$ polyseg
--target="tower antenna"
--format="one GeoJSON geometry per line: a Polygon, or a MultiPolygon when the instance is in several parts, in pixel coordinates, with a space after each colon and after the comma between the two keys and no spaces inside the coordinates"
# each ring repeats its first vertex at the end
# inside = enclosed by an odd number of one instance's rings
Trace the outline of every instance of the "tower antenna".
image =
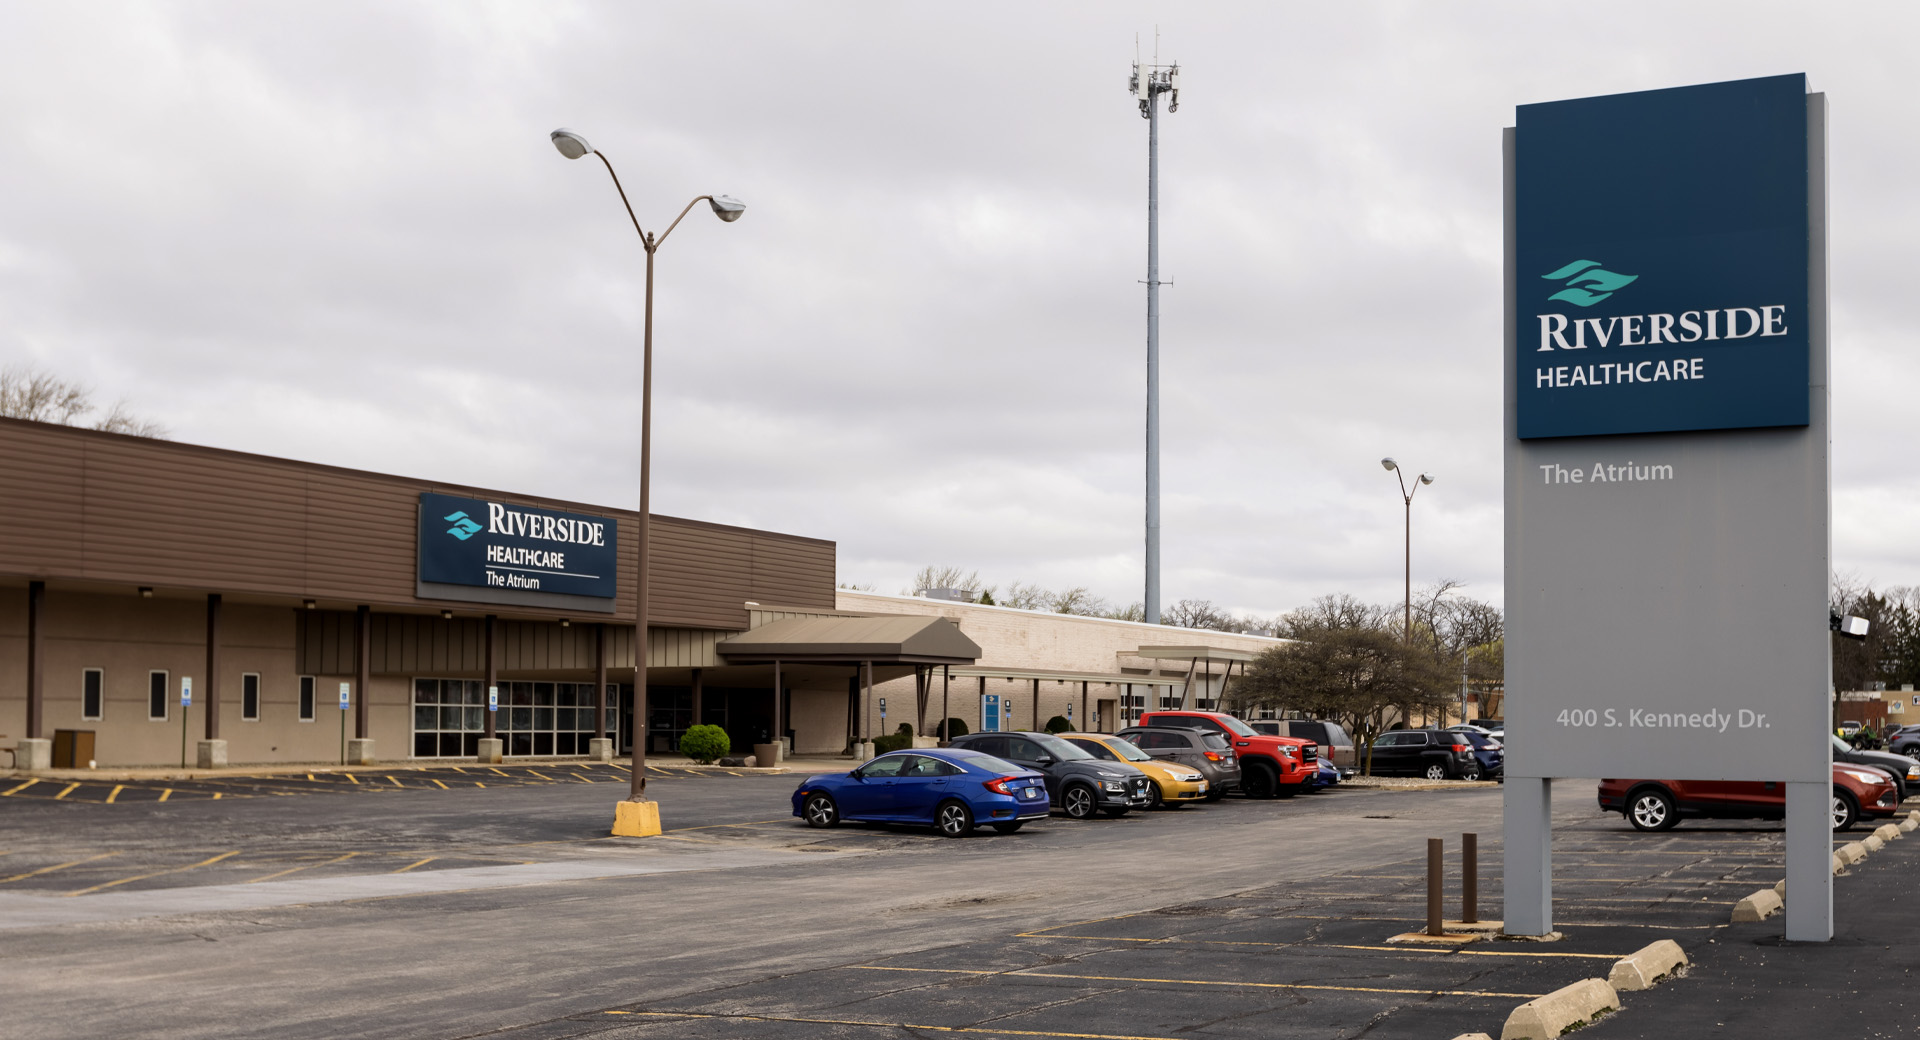
{"type": "Polygon", "coordinates": [[[1138,99],[1139,114],[1149,122],[1148,160],[1147,345],[1146,416],[1146,517],[1144,621],[1159,624],[1161,587],[1160,578],[1159,379],[1159,303],[1158,182],[1158,147],[1159,101],[1162,94],[1168,97],[1167,113],[1177,112],[1179,95],[1177,62],[1165,66],[1158,63],[1158,30],[1157,26],[1153,65],[1142,65],[1138,59],[1139,39],[1136,33],[1136,57],[1130,82],[1130,90],[1138,99]]]}

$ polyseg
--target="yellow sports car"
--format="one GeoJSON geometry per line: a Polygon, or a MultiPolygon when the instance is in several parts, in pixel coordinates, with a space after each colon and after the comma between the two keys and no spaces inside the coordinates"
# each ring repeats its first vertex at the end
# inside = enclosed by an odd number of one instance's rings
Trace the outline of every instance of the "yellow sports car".
{"type": "Polygon", "coordinates": [[[1059,735],[1097,758],[1128,763],[1145,773],[1153,780],[1148,808],[1178,808],[1189,802],[1204,801],[1209,791],[1209,783],[1200,772],[1182,764],[1154,759],[1126,739],[1107,733],[1060,733],[1059,735]]]}

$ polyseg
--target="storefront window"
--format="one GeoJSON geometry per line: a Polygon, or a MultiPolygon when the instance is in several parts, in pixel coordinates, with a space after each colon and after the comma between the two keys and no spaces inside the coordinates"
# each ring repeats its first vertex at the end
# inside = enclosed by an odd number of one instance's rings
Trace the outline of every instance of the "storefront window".
{"type": "MultiPolygon", "coordinates": [[[[500,704],[495,720],[497,736],[504,741],[506,756],[567,756],[585,754],[593,736],[592,687],[591,683],[503,682],[499,684],[500,704]]],[[[472,757],[478,754],[478,742],[485,728],[486,693],[481,680],[418,678],[414,680],[414,757],[472,757]]]]}

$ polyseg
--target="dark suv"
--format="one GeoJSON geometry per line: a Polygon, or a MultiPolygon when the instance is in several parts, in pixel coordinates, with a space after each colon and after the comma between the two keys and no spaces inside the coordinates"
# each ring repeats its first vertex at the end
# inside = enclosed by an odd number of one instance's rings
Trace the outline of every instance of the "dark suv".
{"type": "Polygon", "coordinates": [[[1218,801],[1227,791],[1239,787],[1242,777],[1241,767],[1228,739],[1215,730],[1172,726],[1159,727],[1134,727],[1123,730],[1116,735],[1132,743],[1152,758],[1191,767],[1202,773],[1209,785],[1205,801],[1218,801]]]}
{"type": "Polygon", "coordinates": [[[1100,760],[1066,740],[1048,733],[1024,731],[970,734],[956,737],[948,746],[985,753],[1042,773],[1053,805],[1074,819],[1086,819],[1100,811],[1113,818],[1149,804],[1152,780],[1130,763],[1100,760]]]}
{"type": "Polygon", "coordinates": [[[1454,779],[1480,780],[1485,776],[1485,771],[1472,745],[1460,734],[1428,729],[1391,730],[1377,738],[1372,745],[1371,772],[1375,775],[1395,775],[1418,776],[1433,780],[1454,779]]]}

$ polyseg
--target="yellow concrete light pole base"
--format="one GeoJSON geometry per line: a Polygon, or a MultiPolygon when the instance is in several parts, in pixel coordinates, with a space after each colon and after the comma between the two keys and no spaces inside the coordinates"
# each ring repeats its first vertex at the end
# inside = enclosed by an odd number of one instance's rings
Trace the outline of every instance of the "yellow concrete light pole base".
{"type": "Polygon", "coordinates": [[[640,801],[624,800],[617,803],[615,821],[611,832],[613,836],[638,837],[658,836],[662,833],[658,803],[654,801],[640,801]]]}

